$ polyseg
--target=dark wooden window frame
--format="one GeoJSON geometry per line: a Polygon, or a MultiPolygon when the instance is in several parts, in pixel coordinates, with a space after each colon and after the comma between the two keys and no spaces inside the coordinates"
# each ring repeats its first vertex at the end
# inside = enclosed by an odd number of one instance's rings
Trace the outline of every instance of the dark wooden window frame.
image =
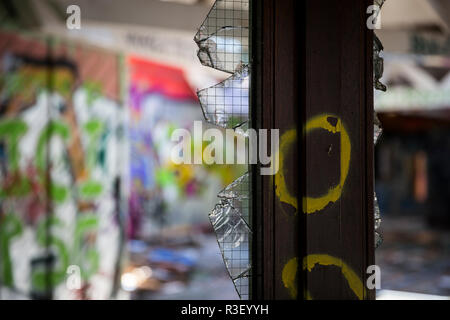
{"type": "MultiPolygon", "coordinates": [[[[317,116],[331,114],[340,120],[348,133],[351,145],[351,153],[348,175],[339,198],[314,214],[306,214],[281,200],[274,176],[260,176],[258,166],[252,167],[253,193],[253,258],[252,299],[358,299],[375,299],[375,291],[366,289],[367,267],[374,264],[373,171],[373,32],[366,27],[368,0],[253,0],[252,5],[252,92],[251,99],[253,128],[280,129],[280,136],[292,129],[297,130],[296,138],[284,155],[283,170],[289,194],[297,198],[298,205],[306,195],[316,194],[337,183],[342,160],[339,135],[317,130],[310,134],[303,134],[307,121],[317,116]],[[337,258],[340,262],[327,266],[317,263],[311,271],[302,269],[303,257],[313,254],[337,258]],[[283,280],[283,271],[287,263],[296,257],[297,261],[296,283],[298,295],[283,280]],[[349,281],[349,268],[364,286],[362,291],[349,281]]],[[[332,125],[335,118],[330,118],[332,125]]]]}

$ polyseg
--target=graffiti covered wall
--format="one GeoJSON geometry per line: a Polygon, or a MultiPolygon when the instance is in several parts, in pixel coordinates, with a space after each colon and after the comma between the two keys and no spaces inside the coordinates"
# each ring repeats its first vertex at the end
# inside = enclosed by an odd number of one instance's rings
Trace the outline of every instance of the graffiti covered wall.
{"type": "MultiPolygon", "coordinates": [[[[182,69],[131,56],[128,60],[129,76],[129,119],[128,132],[130,147],[130,158],[129,187],[130,193],[127,229],[129,238],[139,238],[143,236],[142,232],[155,234],[165,227],[201,224],[209,225],[207,218],[210,209],[214,207],[217,193],[241,174],[245,172],[245,166],[233,165],[175,165],[171,160],[171,149],[178,143],[170,139],[174,129],[185,128],[193,135],[192,146],[196,143],[202,145],[202,136],[194,136],[194,121],[204,120],[196,95],[190,86],[182,69]]],[[[208,124],[204,123],[204,130],[208,129],[208,124]]]]}
{"type": "Polygon", "coordinates": [[[0,291],[5,294],[7,288],[27,296],[60,299],[89,298],[104,299],[109,298],[113,289],[121,238],[119,210],[119,190],[121,171],[121,145],[123,111],[119,102],[119,59],[117,55],[80,45],[46,41],[7,33],[0,33],[0,260],[0,291]],[[75,276],[80,275],[81,287],[69,281],[68,268],[75,276]]]}

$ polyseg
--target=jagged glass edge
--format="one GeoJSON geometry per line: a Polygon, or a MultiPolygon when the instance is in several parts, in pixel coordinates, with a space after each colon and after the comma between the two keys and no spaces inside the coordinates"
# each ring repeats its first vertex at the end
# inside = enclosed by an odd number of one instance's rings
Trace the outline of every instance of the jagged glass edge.
{"type": "MultiPolygon", "coordinates": [[[[230,127],[228,123],[222,124],[218,123],[210,118],[207,112],[208,105],[202,102],[200,97],[209,95],[206,92],[209,90],[217,88],[221,88],[229,81],[242,80],[246,77],[250,76],[251,72],[249,64],[245,64],[239,66],[235,73],[226,79],[222,81],[217,84],[197,91],[197,94],[204,118],[206,122],[219,127],[226,129],[231,129],[235,130],[241,128],[249,122],[249,119],[243,121],[231,127],[230,127]]],[[[250,90],[250,88],[247,89],[250,90]]],[[[250,117],[250,115],[247,116],[250,117]]]]}
{"type": "MultiPolygon", "coordinates": [[[[228,260],[225,256],[224,250],[223,249],[219,240],[218,234],[215,227],[211,217],[218,206],[222,206],[223,207],[228,206],[232,208],[238,213],[240,221],[244,223],[247,228],[249,232],[248,233],[249,237],[252,233],[252,230],[248,224],[242,216],[241,212],[231,204],[228,200],[222,199],[221,202],[216,205],[211,214],[209,214],[209,219],[212,226],[215,232],[217,242],[228,274],[233,283],[238,279],[242,277],[242,276],[250,271],[252,267],[250,262],[249,267],[242,271],[238,276],[234,277],[233,276],[230,270],[230,266],[227,262],[228,260]]],[[[236,289],[237,293],[241,298],[241,294],[237,288],[236,289]]],[[[249,260],[250,261],[250,257],[249,260]]]]}
{"type": "MultiPolygon", "coordinates": [[[[383,92],[387,91],[387,87],[379,81],[383,77],[384,67],[384,59],[379,55],[384,48],[381,42],[374,32],[374,41],[373,45],[374,55],[373,59],[374,63],[374,88],[383,92]]],[[[378,230],[381,226],[382,219],[377,197],[376,193],[374,191],[374,226],[375,248],[378,248],[383,243],[383,238],[381,234],[378,230]]],[[[383,132],[383,129],[379,120],[376,112],[374,112],[374,146],[376,146],[383,132]]],[[[386,0],[374,0],[374,4],[378,5],[380,8],[379,15],[386,0]]]]}

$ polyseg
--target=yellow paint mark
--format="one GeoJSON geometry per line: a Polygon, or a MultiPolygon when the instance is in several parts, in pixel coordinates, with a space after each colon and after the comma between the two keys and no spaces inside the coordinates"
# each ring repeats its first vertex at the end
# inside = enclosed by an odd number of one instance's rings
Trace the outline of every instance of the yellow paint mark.
{"type": "Polygon", "coordinates": [[[303,200],[303,211],[309,214],[319,211],[326,207],[329,203],[337,201],[341,196],[343,187],[347,178],[349,168],[351,153],[351,145],[349,136],[341,120],[333,115],[325,114],[310,119],[306,125],[305,133],[307,134],[312,131],[318,129],[323,129],[335,134],[340,133],[341,152],[340,157],[340,165],[341,175],[339,184],[329,189],[328,193],[323,196],[315,198],[313,197],[305,197],[303,200]],[[338,119],[336,125],[334,126],[327,120],[330,118],[338,119]]]}
{"type": "MultiPolygon", "coordinates": [[[[330,189],[325,195],[318,197],[303,197],[303,212],[309,214],[314,213],[323,209],[330,203],[335,202],[341,197],[343,188],[348,175],[351,155],[351,145],[349,136],[341,120],[337,117],[329,114],[325,114],[312,118],[306,123],[305,134],[307,134],[314,130],[323,129],[334,134],[340,133],[341,154],[340,155],[340,167],[341,173],[339,183],[330,189]],[[337,121],[335,127],[327,120],[334,117],[337,121]]],[[[298,210],[298,204],[297,197],[289,192],[286,182],[284,165],[285,157],[290,147],[297,140],[297,133],[295,129],[291,129],[283,134],[281,138],[279,151],[274,161],[278,160],[279,171],[275,178],[275,191],[278,198],[281,202],[289,204],[298,210]]]]}
{"type": "Polygon", "coordinates": [[[309,291],[307,290],[305,290],[305,299],[308,300],[313,300],[312,296],[311,296],[309,291]]]}
{"type": "Polygon", "coordinates": [[[278,166],[279,170],[275,177],[275,190],[276,194],[280,201],[290,205],[297,209],[298,209],[298,204],[297,197],[291,194],[288,189],[286,183],[284,167],[284,163],[285,157],[292,143],[294,143],[297,139],[297,132],[295,129],[291,129],[283,134],[280,140],[280,146],[278,151],[278,156],[275,156],[274,159],[279,159],[279,163],[278,166]]]}
{"type": "Polygon", "coordinates": [[[296,279],[298,264],[298,260],[296,257],[292,259],[284,266],[282,273],[282,280],[284,284],[284,285],[290,292],[291,297],[295,299],[297,296],[297,284],[296,279]]]}
{"type": "Polygon", "coordinates": [[[363,283],[355,272],[344,262],[340,259],[329,255],[323,254],[312,254],[304,258],[303,265],[303,269],[307,269],[311,272],[315,265],[320,264],[318,265],[328,266],[332,265],[340,268],[343,275],[347,281],[351,289],[360,300],[364,299],[363,298],[363,283]]]}
{"type": "MultiPolygon", "coordinates": [[[[362,282],[356,273],[344,262],[340,259],[326,254],[311,254],[304,258],[303,263],[303,270],[307,269],[310,273],[317,264],[325,266],[335,266],[339,267],[350,288],[358,298],[360,300],[362,300],[364,295],[364,287],[362,282]]],[[[293,258],[284,266],[282,273],[282,280],[285,287],[288,288],[293,299],[297,298],[298,291],[297,286],[296,275],[298,267],[298,258],[293,258]]],[[[311,300],[312,298],[309,292],[305,290],[305,295],[306,299],[311,300]]]]}
{"type": "MultiPolygon", "coordinates": [[[[305,135],[314,130],[323,129],[333,134],[340,133],[340,168],[341,174],[339,183],[330,189],[325,195],[316,198],[312,197],[303,197],[303,211],[308,214],[314,213],[323,209],[330,203],[335,202],[341,197],[343,188],[348,175],[351,156],[351,145],[349,136],[341,120],[335,116],[326,114],[312,118],[307,122],[305,130],[305,135]],[[331,117],[337,120],[335,126],[328,121],[331,117]]],[[[339,267],[350,288],[361,301],[364,295],[364,287],[361,280],[353,270],[345,263],[340,259],[329,255],[321,254],[313,254],[304,258],[303,263],[303,270],[311,271],[317,264],[325,266],[333,265],[339,267]]],[[[297,133],[295,128],[286,132],[281,138],[279,154],[275,159],[279,158],[279,171],[275,178],[276,194],[280,201],[289,204],[298,209],[297,198],[290,194],[286,184],[284,168],[284,158],[291,145],[296,141],[297,133]]],[[[297,281],[298,258],[292,258],[284,267],[282,273],[282,280],[284,285],[289,291],[292,298],[296,299],[298,294],[297,281]]],[[[313,298],[307,289],[304,294],[306,299],[310,300],[313,298]]]]}

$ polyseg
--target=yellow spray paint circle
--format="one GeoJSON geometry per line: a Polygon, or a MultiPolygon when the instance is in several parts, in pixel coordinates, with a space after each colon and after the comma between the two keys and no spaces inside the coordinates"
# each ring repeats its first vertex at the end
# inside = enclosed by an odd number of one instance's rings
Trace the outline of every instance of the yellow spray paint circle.
{"type": "MultiPolygon", "coordinates": [[[[356,273],[344,262],[340,259],[326,254],[313,254],[306,256],[303,260],[303,270],[312,271],[316,265],[329,266],[334,266],[339,267],[351,290],[357,296],[359,300],[363,300],[364,292],[363,283],[356,273]]],[[[296,299],[298,294],[297,283],[296,279],[298,266],[298,258],[296,257],[288,261],[288,262],[283,269],[282,274],[282,280],[284,285],[289,291],[292,298],[296,299]]],[[[313,299],[307,290],[305,293],[307,300],[313,299]]]]}
{"type": "Polygon", "coordinates": [[[303,211],[309,214],[319,211],[326,207],[329,203],[338,201],[342,194],[342,190],[348,175],[351,153],[351,145],[349,136],[345,128],[340,119],[332,115],[325,114],[315,117],[308,121],[305,132],[307,134],[312,131],[318,129],[323,129],[335,134],[340,133],[341,152],[340,157],[340,167],[341,175],[339,184],[329,189],[329,191],[325,195],[316,198],[312,197],[305,197],[303,200],[303,211]],[[336,125],[334,126],[327,120],[330,118],[338,119],[336,125]]]}
{"type": "Polygon", "coordinates": [[[290,294],[293,299],[296,299],[298,294],[297,284],[296,280],[298,264],[298,258],[296,257],[288,261],[288,262],[284,267],[282,273],[282,280],[285,287],[289,290],[290,294]]]}
{"type": "MultiPolygon", "coordinates": [[[[348,175],[351,153],[351,145],[349,136],[342,122],[338,117],[329,114],[325,114],[312,118],[306,123],[305,134],[307,134],[314,130],[323,129],[334,134],[340,133],[341,139],[340,169],[341,173],[339,183],[335,186],[329,189],[325,195],[318,197],[307,197],[303,198],[303,212],[310,214],[319,211],[326,207],[329,203],[338,201],[342,194],[342,190],[348,175]],[[332,118],[337,119],[336,125],[332,125],[327,119],[332,118]]],[[[279,161],[278,165],[279,171],[275,178],[275,191],[278,198],[281,202],[289,204],[298,210],[297,197],[289,192],[286,182],[284,164],[286,153],[297,138],[297,133],[295,129],[291,129],[282,135],[280,142],[280,147],[275,157],[275,161],[279,161]]]]}
{"type": "Polygon", "coordinates": [[[275,176],[275,191],[278,198],[281,202],[289,204],[296,209],[298,209],[297,197],[291,194],[289,191],[286,183],[284,165],[284,158],[292,144],[297,140],[297,132],[295,129],[291,129],[283,134],[281,137],[279,150],[277,152],[278,154],[274,157],[276,162],[278,158],[279,163],[274,166],[279,168],[278,172],[275,176]]]}

